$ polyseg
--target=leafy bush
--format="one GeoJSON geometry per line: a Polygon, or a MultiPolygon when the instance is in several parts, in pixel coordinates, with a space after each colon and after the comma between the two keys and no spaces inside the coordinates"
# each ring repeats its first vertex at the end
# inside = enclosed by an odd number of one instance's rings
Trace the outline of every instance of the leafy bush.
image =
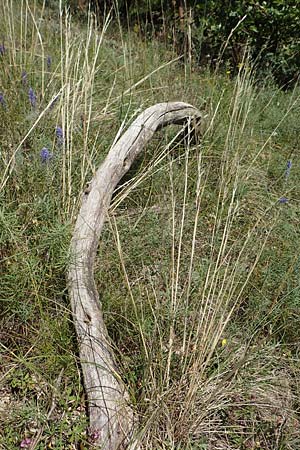
{"type": "MultiPolygon", "coordinates": [[[[292,84],[299,78],[300,56],[300,39],[298,30],[299,16],[298,0],[275,0],[259,2],[255,0],[225,0],[220,7],[220,1],[208,0],[201,2],[190,1],[148,0],[135,1],[131,0],[108,0],[104,1],[94,0],[90,4],[99,12],[112,7],[123,21],[129,20],[131,25],[147,34],[164,34],[167,40],[176,42],[177,49],[181,52],[186,49],[187,29],[191,30],[193,53],[198,63],[214,67],[220,64],[235,73],[243,58],[246,46],[251,48],[251,56],[256,63],[263,77],[267,74],[271,74],[280,86],[292,84]],[[221,55],[220,51],[226,42],[228,44],[221,55]],[[181,9],[181,17],[178,16],[181,9]]],[[[68,0],[74,6],[79,0],[68,0]]]]}
{"type": "Polygon", "coordinates": [[[245,47],[250,46],[252,57],[265,76],[267,71],[272,73],[277,82],[284,84],[296,80],[299,75],[299,56],[300,42],[297,24],[299,19],[299,12],[296,0],[277,0],[258,2],[254,0],[249,1],[239,0],[224,1],[221,9],[218,2],[213,0],[197,4],[194,9],[195,27],[203,29],[201,60],[208,52],[216,59],[219,50],[227,39],[232,34],[223,56],[223,62],[228,61],[234,70],[241,62],[245,47]]]}

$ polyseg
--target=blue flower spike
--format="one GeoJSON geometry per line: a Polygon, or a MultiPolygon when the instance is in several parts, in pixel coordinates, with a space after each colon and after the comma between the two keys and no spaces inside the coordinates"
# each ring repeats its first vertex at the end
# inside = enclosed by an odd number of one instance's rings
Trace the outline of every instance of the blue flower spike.
{"type": "Polygon", "coordinates": [[[6,107],[6,103],[3,93],[0,93],[0,102],[1,106],[5,109],[6,107]]]}
{"type": "Polygon", "coordinates": [[[279,202],[280,204],[284,204],[288,203],[289,199],[288,201],[288,198],[284,197],[282,197],[279,199],[279,202]]]}
{"type": "Polygon", "coordinates": [[[51,56],[47,56],[47,66],[48,72],[51,68],[52,61],[51,56]]]}
{"type": "Polygon", "coordinates": [[[59,145],[62,145],[64,141],[64,136],[63,131],[61,127],[58,126],[57,125],[55,133],[56,132],[57,141],[59,145]]]}
{"type": "Polygon", "coordinates": [[[285,174],[285,178],[287,179],[289,177],[292,165],[292,161],[290,160],[288,160],[287,163],[285,174]]]}
{"type": "Polygon", "coordinates": [[[35,108],[37,99],[36,95],[33,89],[30,87],[28,92],[29,98],[30,103],[33,108],[35,108]]]}
{"type": "Polygon", "coordinates": [[[44,147],[43,147],[40,153],[40,155],[42,163],[46,163],[49,162],[53,155],[52,154],[49,150],[48,148],[44,147]]]}

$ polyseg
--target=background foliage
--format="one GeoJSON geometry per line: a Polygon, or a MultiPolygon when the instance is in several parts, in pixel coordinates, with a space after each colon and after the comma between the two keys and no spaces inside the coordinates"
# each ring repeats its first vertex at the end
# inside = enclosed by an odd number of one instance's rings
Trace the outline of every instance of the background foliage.
{"type": "MultiPolygon", "coordinates": [[[[299,4],[298,0],[273,0],[269,1],[243,0],[226,0],[221,2],[217,0],[180,0],[105,0],[92,0],[91,5],[100,16],[111,8],[118,13],[119,18],[124,22],[129,21],[130,26],[136,30],[148,36],[162,37],[177,46],[179,52],[185,52],[187,45],[187,34],[191,33],[191,40],[192,52],[199,65],[215,67],[220,65],[236,74],[246,47],[250,47],[252,57],[259,68],[261,76],[271,75],[279,85],[289,86],[295,83],[299,76],[300,58],[300,48],[299,25],[300,21],[299,4]],[[220,49],[231,35],[225,50],[220,54],[220,49]]],[[[71,7],[80,11],[87,9],[88,1],[68,0],[71,7]]]]}

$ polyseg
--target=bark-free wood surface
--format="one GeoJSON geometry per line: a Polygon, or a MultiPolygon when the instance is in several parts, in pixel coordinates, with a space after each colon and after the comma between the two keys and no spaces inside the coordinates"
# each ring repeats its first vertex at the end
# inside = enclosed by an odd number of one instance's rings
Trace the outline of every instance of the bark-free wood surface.
{"type": "Polygon", "coordinates": [[[129,398],[126,387],[119,375],[112,348],[103,317],[98,294],[95,284],[93,268],[100,235],[110,204],[111,198],[115,187],[128,170],[134,160],[142,151],[155,132],[159,129],[173,123],[180,124],[184,123],[190,118],[200,118],[200,112],[191,105],[179,102],[157,104],[145,110],[136,119],[110,150],[106,158],[97,171],[88,188],[83,195],[82,205],[79,212],[71,242],[71,258],[68,273],[68,282],[73,318],[78,339],[79,353],[88,405],[90,425],[90,437],[94,444],[100,448],[107,450],[111,450],[127,448],[138,448],[131,438],[134,430],[134,415],[129,403],[129,398]]]}

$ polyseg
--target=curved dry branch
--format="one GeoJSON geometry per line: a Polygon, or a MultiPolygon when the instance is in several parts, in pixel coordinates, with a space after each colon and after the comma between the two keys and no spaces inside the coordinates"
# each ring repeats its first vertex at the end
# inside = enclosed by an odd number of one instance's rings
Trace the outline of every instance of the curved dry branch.
{"type": "Polygon", "coordinates": [[[115,187],[128,170],[133,162],[157,130],[171,123],[179,124],[184,123],[191,117],[201,119],[200,112],[189,104],[178,102],[157,104],[147,109],[136,118],[129,128],[111,148],[105,160],[98,169],[87,190],[84,194],[71,242],[71,260],[68,272],[68,284],[71,301],[72,312],[79,344],[79,352],[88,404],[90,425],[90,435],[96,445],[103,449],[112,450],[124,448],[139,448],[135,443],[130,443],[133,431],[134,419],[133,412],[129,405],[129,399],[127,390],[119,374],[105,324],[103,320],[102,310],[94,280],[93,268],[100,235],[115,187]]]}

